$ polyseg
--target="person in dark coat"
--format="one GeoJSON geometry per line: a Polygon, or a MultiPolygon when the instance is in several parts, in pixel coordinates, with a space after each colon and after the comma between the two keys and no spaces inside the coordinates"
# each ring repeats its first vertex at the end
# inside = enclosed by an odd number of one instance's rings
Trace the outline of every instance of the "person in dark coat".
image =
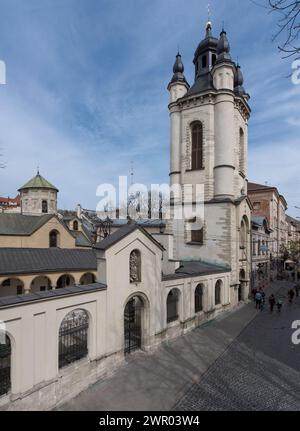
{"type": "Polygon", "coordinates": [[[274,294],[271,294],[269,298],[270,312],[273,313],[273,310],[276,303],[276,300],[274,294]]]}

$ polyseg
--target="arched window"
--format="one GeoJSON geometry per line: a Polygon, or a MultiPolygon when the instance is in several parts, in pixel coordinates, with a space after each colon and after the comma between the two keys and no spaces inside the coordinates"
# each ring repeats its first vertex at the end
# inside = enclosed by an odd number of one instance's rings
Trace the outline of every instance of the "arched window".
{"type": "Polygon", "coordinates": [[[51,248],[58,247],[58,232],[56,230],[52,230],[49,234],[49,247],[51,248]]]}
{"type": "Polygon", "coordinates": [[[202,285],[198,285],[195,291],[195,313],[199,313],[199,312],[203,311],[203,287],[202,285]]]}
{"type": "Polygon", "coordinates": [[[214,66],[216,62],[216,57],[217,59],[216,54],[212,54],[212,65],[214,66]]]}
{"type": "Polygon", "coordinates": [[[216,282],[215,289],[215,305],[220,305],[221,303],[221,296],[222,282],[223,281],[219,280],[216,282]]]}
{"type": "Polygon", "coordinates": [[[48,213],[48,204],[47,200],[43,200],[42,203],[42,213],[48,213]]]}
{"type": "Polygon", "coordinates": [[[170,323],[178,320],[179,316],[178,309],[179,296],[180,292],[176,289],[172,289],[169,293],[167,299],[167,323],[170,323]]]}
{"type": "Polygon", "coordinates": [[[198,170],[203,168],[203,128],[201,123],[195,123],[192,127],[192,170],[198,170]]]}
{"type": "MultiPolygon", "coordinates": [[[[7,394],[10,391],[11,387],[11,344],[10,339],[6,334],[5,336],[5,343],[0,343],[0,396],[7,394]]],[[[2,341],[1,338],[2,334],[0,334],[0,341],[2,341]]]]}
{"type": "Polygon", "coordinates": [[[78,231],[78,222],[76,219],[73,223],[73,229],[74,231],[78,231]]]}
{"type": "Polygon", "coordinates": [[[88,314],[83,310],[75,310],[66,315],[61,324],[59,332],[59,369],[87,356],[88,354],[88,335],[89,321],[88,314]]]}
{"type": "Polygon", "coordinates": [[[245,145],[244,132],[242,128],[240,128],[239,135],[239,169],[241,173],[245,174],[245,145]]]}
{"type": "Polygon", "coordinates": [[[136,283],[141,282],[141,254],[139,250],[133,250],[130,254],[129,264],[130,276],[130,283],[136,283]]]}
{"type": "Polygon", "coordinates": [[[207,57],[205,54],[202,58],[202,68],[206,68],[207,66],[207,57]]]}

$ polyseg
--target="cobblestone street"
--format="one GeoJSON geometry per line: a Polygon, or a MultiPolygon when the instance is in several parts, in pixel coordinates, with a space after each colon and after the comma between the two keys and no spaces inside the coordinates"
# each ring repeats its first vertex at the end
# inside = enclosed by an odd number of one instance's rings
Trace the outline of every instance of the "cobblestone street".
{"type": "MultiPolygon", "coordinates": [[[[138,410],[154,411],[183,410],[300,410],[300,346],[293,346],[291,339],[292,331],[291,327],[293,320],[300,320],[300,302],[298,297],[297,303],[290,305],[285,303],[281,314],[275,312],[272,316],[267,308],[262,312],[256,311],[253,303],[239,308],[234,313],[227,313],[222,317],[171,343],[162,346],[153,354],[139,353],[128,358],[126,365],[118,370],[111,378],[99,381],[75,398],[59,407],[59,410],[89,410],[106,411],[121,410],[125,411],[138,410]]],[[[283,282],[274,284],[272,291],[285,298],[291,284],[283,282]]]]}
{"type": "MultiPolygon", "coordinates": [[[[300,410],[300,346],[294,346],[291,341],[292,330],[291,325],[294,320],[300,320],[300,302],[298,297],[293,305],[285,303],[281,315],[275,311],[272,316],[267,309],[260,313],[209,369],[202,377],[199,383],[194,385],[176,405],[175,410],[294,410],[300,410]]],[[[278,297],[286,298],[287,286],[280,288],[278,297]]]]}

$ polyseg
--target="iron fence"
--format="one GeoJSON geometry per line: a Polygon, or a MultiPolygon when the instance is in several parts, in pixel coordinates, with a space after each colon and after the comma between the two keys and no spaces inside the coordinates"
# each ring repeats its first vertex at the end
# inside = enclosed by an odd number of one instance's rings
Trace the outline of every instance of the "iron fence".
{"type": "Polygon", "coordinates": [[[7,394],[10,390],[11,386],[11,345],[10,340],[8,336],[6,336],[6,340],[5,344],[0,344],[0,396],[7,394]]]}

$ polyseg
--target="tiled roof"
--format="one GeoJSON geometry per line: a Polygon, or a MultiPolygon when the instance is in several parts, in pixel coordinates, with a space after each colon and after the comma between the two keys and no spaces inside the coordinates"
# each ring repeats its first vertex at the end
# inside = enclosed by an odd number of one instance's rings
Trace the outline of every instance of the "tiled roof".
{"type": "Polygon", "coordinates": [[[19,194],[18,196],[14,198],[4,197],[0,197],[0,205],[9,206],[20,206],[21,203],[20,196],[19,194]]]}
{"type": "Polygon", "coordinates": [[[52,214],[47,214],[39,216],[32,216],[20,214],[12,214],[0,213],[0,235],[12,235],[29,236],[37,230],[52,218],[55,216],[52,214]]]}
{"type": "Polygon", "coordinates": [[[265,185],[254,183],[249,182],[248,185],[248,191],[266,190],[274,189],[276,189],[276,187],[265,185]]]}
{"type": "Polygon", "coordinates": [[[0,308],[4,308],[14,306],[22,305],[25,303],[47,300],[57,299],[61,297],[75,295],[80,295],[96,291],[107,290],[107,285],[100,283],[94,283],[89,285],[80,285],[51,290],[40,292],[12,296],[4,297],[0,297],[0,308]]]}
{"type": "Polygon", "coordinates": [[[0,275],[7,275],[26,274],[50,272],[83,271],[92,271],[97,269],[97,265],[95,252],[93,250],[75,249],[61,249],[57,248],[41,249],[15,248],[0,248],[0,275]]]}
{"type": "Polygon", "coordinates": [[[213,274],[232,272],[230,268],[204,262],[191,261],[187,262],[181,262],[181,266],[173,274],[163,275],[162,279],[166,281],[166,280],[170,280],[184,278],[199,276],[213,274]]]}

